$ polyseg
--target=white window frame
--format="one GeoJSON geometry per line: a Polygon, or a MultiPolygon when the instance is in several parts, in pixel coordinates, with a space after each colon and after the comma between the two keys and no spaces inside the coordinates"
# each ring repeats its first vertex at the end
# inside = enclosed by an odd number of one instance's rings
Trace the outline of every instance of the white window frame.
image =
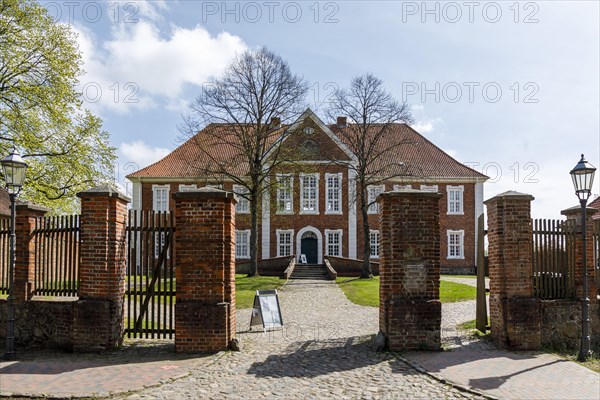
{"type": "Polygon", "coordinates": [[[453,186],[447,185],[447,215],[464,215],[464,186],[460,185],[458,186],[453,186]],[[459,198],[458,200],[450,198],[452,197],[451,193],[458,193],[459,198]]]}
{"type": "Polygon", "coordinates": [[[195,191],[198,188],[196,184],[180,184],[178,189],[181,192],[195,191]]]}
{"type": "Polygon", "coordinates": [[[241,195],[250,193],[249,192],[248,188],[244,186],[240,185],[232,185],[232,191],[237,195],[236,214],[250,214],[250,201],[246,198],[241,195]]]}
{"type": "Polygon", "coordinates": [[[342,205],[342,197],[343,173],[326,173],[325,175],[326,197],[325,214],[343,214],[342,205]],[[338,186],[337,191],[329,185],[330,181],[330,178],[334,178],[338,181],[338,186]],[[337,204],[337,210],[331,210],[329,205],[337,204]],[[334,197],[336,192],[337,192],[337,198],[330,198],[330,194],[334,194],[334,197]]]}
{"type": "Polygon", "coordinates": [[[319,214],[319,180],[320,174],[316,173],[311,173],[309,174],[300,174],[300,214],[319,214]],[[316,181],[315,184],[315,205],[314,210],[305,209],[304,188],[304,179],[309,177],[314,177],[316,181]]]}
{"type": "Polygon", "coordinates": [[[164,211],[169,212],[169,203],[170,185],[166,184],[164,185],[152,184],[153,200],[153,211],[164,211]],[[166,190],[166,194],[164,199],[158,200],[158,193],[163,191],[166,190]]]}
{"type": "Polygon", "coordinates": [[[294,229],[288,230],[284,230],[276,229],[277,243],[277,257],[289,256],[293,255],[294,241],[294,229]],[[281,238],[284,235],[289,235],[289,243],[282,243],[281,238]],[[285,254],[282,251],[283,246],[288,247],[289,245],[289,254],[285,254]]]}
{"type": "Polygon", "coordinates": [[[277,214],[293,214],[293,200],[294,192],[293,188],[294,180],[294,174],[276,174],[277,184],[277,193],[276,198],[277,214]],[[289,188],[280,186],[280,185],[283,180],[289,181],[289,188]],[[289,210],[286,210],[285,207],[289,203],[289,210]],[[290,195],[284,197],[283,194],[290,195]],[[284,207],[279,206],[284,203],[284,207]]]}
{"type": "Polygon", "coordinates": [[[412,189],[412,185],[410,184],[402,185],[398,184],[394,184],[393,186],[393,190],[396,191],[406,189],[412,189]]]}
{"type": "Polygon", "coordinates": [[[325,241],[326,239],[325,247],[326,255],[329,256],[338,257],[342,257],[343,252],[342,254],[343,245],[342,247],[343,239],[343,230],[341,229],[333,230],[325,229],[325,241]],[[330,245],[335,245],[335,243],[330,243],[330,234],[334,235],[338,234],[338,240],[337,244],[338,248],[338,254],[331,254],[330,249],[330,245]]]}
{"type": "Polygon", "coordinates": [[[385,185],[381,184],[382,185],[371,185],[367,186],[368,210],[368,214],[378,214],[380,210],[379,208],[379,204],[375,201],[378,195],[385,192],[385,185]]]}
{"type": "Polygon", "coordinates": [[[250,259],[250,229],[245,230],[236,230],[236,239],[235,256],[236,260],[243,259],[250,259]],[[239,235],[245,234],[246,239],[243,241],[241,241],[239,235]],[[240,254],[241,252],[241,248],[245,250],[244,254],[240,254]]]}
{"type": "Polygon", "coordinates": [[[381,240],[380,231],[378,230],[370,230],[369,234],[370,238],[370,248],[371,246],[370,258],[380,258],[380,248],[381,240]],[[374,245],[373,239],[373,235],[377,235],[377,240],[375,246],[374,245]],[[375,255],[373,251],[376,247],[376,253],[375,255]]]}
{"type": "Polygon", "coordinates": [[[464,230],[447,230],[447,248],[448,246],[447,255],[447,259],[464,259],[464,230]],[[460,240],[458,244],[451,244],[452,237],[456,237],[460,240]],[[459,254],[452,254],[454,250],[452,249],[459,245],[459,254]]]}
{"type": "Polygon", "coordinates": [[[428,192],[438,192],[438,185],[422,185],[424,184],[420,185],[420,190],[428,192]]]}

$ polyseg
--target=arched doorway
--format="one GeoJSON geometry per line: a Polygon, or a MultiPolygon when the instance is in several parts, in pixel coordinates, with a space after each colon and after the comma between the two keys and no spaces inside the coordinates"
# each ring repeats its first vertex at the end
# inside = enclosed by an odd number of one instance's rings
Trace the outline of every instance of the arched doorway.
{"type": "Polygon", "coordinates": [[[296,253],[298,262],[301,262],[301,255],[304,254],[307,259],[307,263],[312,264],[323,264],[323,249],[322,240],[323,240],[321,232],[317,228],[310,226],[306,226],[298,231],[296,238],[296,253]]]}
{"type": "Polygon", "coordinates": [[[308,231],[303,234],[301,238],[301,249],[300,253],[306,256],[307,263],[312,264],[318,264],[318,241],[317,236],[314,232],[308,231]]]}

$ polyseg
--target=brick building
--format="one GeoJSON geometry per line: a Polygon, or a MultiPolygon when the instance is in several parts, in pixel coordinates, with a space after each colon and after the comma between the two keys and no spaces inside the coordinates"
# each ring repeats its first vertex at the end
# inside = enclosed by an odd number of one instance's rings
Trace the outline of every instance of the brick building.
{"type": "MultiPolygon", "coordinates": [[[[337,124],[327,125],[309,109],[292,125],[281,125],[278,120],[273,122],[274,137],[286,136],[280,145],[296,150],[301,159],[280,166],[271,178],[271,182],[277,182],[273,189],[263,196],[259,220],[259,261],[278,257],[305,254],[309,263],[322,263],[324,256],[334,256],[352,259],[360,258],[363,253],[362,217],[355,198],[356,184],[353,169],[332,160],[345,162],[353,159],[340,137],[339,132],[347,127],[345,118],[338,118],[337,124]]],[[[407,187],[441,193],[440,214],[440,264],[443,271],[458,273],[473,272],[476,261],[476,218],[483,213],[483,183],[489,178],[455,160],[406,124],[395,124],[380,145],[385,146],[396,140],[402,140],[409,144],[398,147],[397,164],[408,166],[409,173],[368,188],[369,198],[374,200],[379,193],[407,187]]],[[[238,193],[243,189],[220,176],[199,176],[199,170],[193,166],[201,151],[198,146],[204,139],[203,133],[208,130],[221,130],[225,136],[229,127],[221,124],[212,124],[159,161],[128,176],[133,185],[133,209],[166,211],[173,208],[172,193],[213,184],[238,193]]],[[[236,208],[236,257],[239,262],[249,258],[250,220],[248,201],[240,198],[236,208]]],[[[378,203],[374,202],[368,209],[373,261],[379,261],[378,203]]],[[[214,160],[229,160],[233,152],[224,144],[213,146],[214,160]]],[[[230,163],[233,172],[242,177],[245,173],[245,166],[240,163],[230,163]]]]}

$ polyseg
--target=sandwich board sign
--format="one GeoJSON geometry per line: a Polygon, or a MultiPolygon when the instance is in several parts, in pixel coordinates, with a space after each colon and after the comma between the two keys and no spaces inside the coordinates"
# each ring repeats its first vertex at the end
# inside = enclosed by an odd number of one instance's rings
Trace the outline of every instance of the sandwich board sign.
{"type": "Polygon", "coordinates": [[[262,325],[264,331],[270,329],[283,327],[283,323],[280,310],[277,291],[275,288],[271,290],[257,290],[255,295],[250,324],[250,330],[255,325],[262,325]]]}

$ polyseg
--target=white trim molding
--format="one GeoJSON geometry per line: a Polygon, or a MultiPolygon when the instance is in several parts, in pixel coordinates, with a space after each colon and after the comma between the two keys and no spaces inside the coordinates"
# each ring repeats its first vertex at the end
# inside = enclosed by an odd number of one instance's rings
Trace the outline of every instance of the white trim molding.
{"type": "Polygon", "coordinates": [[[421,184],[420,186],[420,190],[428,192],[438,192],[438,185],[429,185],[421,184]]]}
{"type": "MultiPolygon", "coordinates": [[[[263,192],[262,197],[262,238],[261,255],[261,259],[265,260],[270,258],[270,197],[270,193],[268,190],[263,192]]],[[[268,176],[265,180],[265,185],[268,185],[268,176]]]]}
{"type": "Polygon", "coordinates": [[[478,260],[478,239],[479,235],[478,228],[478,219],[480,215],[484,214],[484,206],[483,202],[484,196],[484,187],[483,183],[476,183],[474,189],[474,194],[475,222],[474,220],[475,227],[474,231],[475,233],[475,237],[474,239],[475,243],[474,250],[475,248],[474,260],[478,260]]]}
{"type": "Polygon", "coordinates": [[[323,238],[321,233],[318,228],[311,226],[306,226],[298,231],[296,235],[296,249],[297,247],[296,256],[297,260],[301,254],[301,239],[303,234],[307,232],[313,232],[317,236],[318,260],[318,264],[323,264],[323,238]]]}
{"type": "Polygon", "coordinates": [[[139,182],[132,182],[132,209],[135,210],[141,210],[142,208],[142,184],[139,182]]]}
{"type": "Polygon", "coordinates": [[[348,169],[348,257],[351,258],[356,259],[357,255],[357,219],[356,178],[355,180],[356,173],[354,169],[349,166],[348,169]]]}

